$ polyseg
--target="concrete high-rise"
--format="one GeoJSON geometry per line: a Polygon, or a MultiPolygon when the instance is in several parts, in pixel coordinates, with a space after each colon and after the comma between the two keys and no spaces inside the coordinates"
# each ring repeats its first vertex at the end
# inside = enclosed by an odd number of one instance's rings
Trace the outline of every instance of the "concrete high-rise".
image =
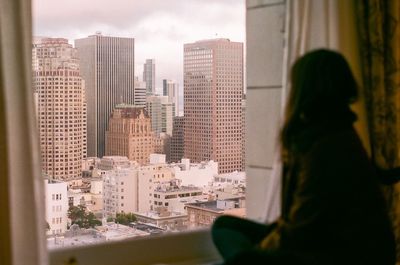
{"type": "Polygon", "coordinates": [[[135,161],[142,165],[149,163],[150,154],[154,153],[154,134],[151,128],[151,121],[145,109],[141,107],[137,107],[133,105],[129,105],[121,104],[122,105],[117,105],[111,116],[108,129],[106,133],[106,148],[105,152],[107,156],[126,156],[130,160],[135,161]]]}
{"type": "Polygon", "coordinates": [[[173,126],[172,135],[170,143],[170,161],[173,162],[180,162],[181,160],[184,156],[184,117],[176,116],[173,120],[173,126]]]}
{"type": "Polygon", "coordinates": [[[81,64],[81,70],[82,76],[85,82],[87,102],[88,128],[88,156],[102,157],[105,153],[105,134],[111,114],[115,106],[121,103],[134,104],[134,38],[128,38],[104,36],[100,33],[84,38],[75,40],[75,46],[77,49],[81,64]]]}
{"type": "Polygon", "coordinates": [[[139,80],[139,79],[136,75],[135,79],[134,88],[134,105],[142,107],[145,107],[146,105],[146,83],[139,80]]]}
{"type": "Polygon", "coordinates": [[[155,95],[156,91],[155,90],[155,60],[153,59],[146,59],[146,61],[143,68],[143,81],[146,82],[146,86],[147,94],[150,95],[155,95]]]}
{"type": "Polygon", "coordinates": [[[194,42],[184,45],[184,113],[185,117],[184,134],[184,156],[195,162],[213,160],[219,162],[219,173],[225,173],[244,170],[243,158],[244,154],[243,145],[242,108],[243,86],[243,43],[233,42],[227,39],[214,39],[194,42]]]}
{"type": "Polygon", "coordinates": [[[174,103],[175,107],[175,115],[178,116],[179,114],[179,91],[178,89],[179,87],[177,82],[171,80],[163,79],[163,96],[168,96],[169,102],[170,102],[174,103]]]}
{"type": "Polygon", "coordinates": [[[157,136],[161,133],[167,133],[170,137],[172,134],[173,116],[174,118],[175,114],[174,104],[169,101],[167,96],[158,96],[152,95],[154,96],[147,96],[146,108],[151,118],[152,125],[152,129],[157,136]]]}
{"type": "Polygon", "coordinates": [[[79,62],[76,49],[69,44],[67,39],[59,38],[41,38],[34,42],[32,50],[33,76],[38,127],[39,131],[43,173],[48,176],[51,180],[58,180],[69,181],[81,177],[82,160],[86,157],[86,111],[84,89],[84,83],[81,76],[79,62]]]}

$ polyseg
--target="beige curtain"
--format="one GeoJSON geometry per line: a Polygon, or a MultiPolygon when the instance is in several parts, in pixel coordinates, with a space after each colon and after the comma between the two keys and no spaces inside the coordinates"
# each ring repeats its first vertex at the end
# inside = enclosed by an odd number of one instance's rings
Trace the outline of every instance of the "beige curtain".
{"type": "MultiPolygon", "coordinates": [[[[357,28],[354,13],[356,0],[288,0],[286,5],[286,17],[283,74],[283,80],[282,107],[284,107],[286,102],[286,97],[290,89],[289,78],[291,66],[295,60],[305,53],[313,49],[324,48],[336,50],[342,53],[348,61],[357,80],[362,88],[362,84],[358,43],[357,28]]],[[[268,204],[265,210],[266,221],[271,222],[279,216],[280,202],[280,192],[281,166],[278,152],[277,154],[273,168],[271,180],[268,184],[267,195],[266,194],[268,204]]],[[[355,125],[357,130],[360,135],[367,150],[369,150],[369,138],[364,103],[364,98],[361,96],[359,100],[353,107],[358,116],[358,120],[355,125]]]]}
{"type": "MultiPolygon", "coordinates": [[[[369,130],[371,137],[371,150],[372,158],[379,167],[387,169],[400,166],[400,24],[400,4],[398,0],[364,0],[357,3],[357,16],[359,24],[360,40],[360,44],[363,64],[363,75],[366,101],[368,112],[369,130]]],[[[385,190],[389,204],[391,217],[395,231],[397,242],[398,262],[400,262],[400,185],[398,184],[391,187],[387,187],[385,190]]]]}
{"type": "Polygon", "coordinates": [[[37,130],[34,113],[31,79],[31,11],[30,1],[22,0],[0,0],[0,113],[0,207],[0,265],[47,265],[47,259],[45,233],[45,223],[43,189],[43,181],[40,175],[39,153],[37,137],[37,130]]]}

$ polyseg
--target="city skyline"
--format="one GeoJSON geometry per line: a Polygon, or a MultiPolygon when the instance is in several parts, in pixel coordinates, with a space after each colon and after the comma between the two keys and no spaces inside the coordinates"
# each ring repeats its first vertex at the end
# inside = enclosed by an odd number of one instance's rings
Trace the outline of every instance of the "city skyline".
{"type": "Polygon", "coordinates": [[[93,4],[76,0],[64,1],[34,0],[33,5],[33,32],[35,36],[62,37],[66,38],[72,43],[76,39],[93,35],[97,31],[101,31],[103,35],[108,36],[131,37],[135,38],[135,75],[141,77],[143,72],[143,65],[147,58],[154,58],[156,62],[156,83],[157,93],[162,94],[162,79],[169,79],[175,80],[179,83],[180,90],[183,90],[183,44],[193,42],[201,39],[222,38],[229,38],[233,41],[245,42],[245,1],[230,0],[210,1],[189,0],[183,1],[172,0],[168,1],[157,0],[147,1],[135,1],[117,0],[112,2],[101,0],[93,4]]]}

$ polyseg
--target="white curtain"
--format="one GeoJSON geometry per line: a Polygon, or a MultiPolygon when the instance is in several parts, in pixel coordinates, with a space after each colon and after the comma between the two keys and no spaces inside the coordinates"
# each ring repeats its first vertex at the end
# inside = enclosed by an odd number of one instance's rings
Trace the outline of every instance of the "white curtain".
{"type": "MultiPolygon", "coordinates": [[[[309,51],[320,48],[325,48],[339,51],[347,58],[358,81],[361,82],[360,66],[357,43],[356,24],[354,12],[354,5],[356,0],[286,0],[286,7],[285,33],[284,48],[283,79],[282,108],[281,117],[283,117],[283,112],[287,96],[290,89],[289,77],[292,64],[302,55],[309,51]]],[[[279,157],[279,152],[276,152],[273,168],[266,192],[266,196],[268,204],[265,210],[265,222],[271,222],[280,216],[280,197],[281,183],[281,178],[282,166],[279,157]]],[[[366,120],[365,111],[362,98],[354,108],[360,118],[356,126],[366,146],[368,146],[368,135],[366,131],[366,120]]]]}
{"type": "Polygon", "coordinates": [[[2,221],[8,224],[8,230],[0,229],[0,240],[2,245],[9,253],[2,253],[0,264],[5,265],[47,265],[47,256],[45,236],[45,223],[43,189],[43,181],[40,175],[39,151],[37,136],[37,128],[34,116],[32,89],[31,62],[31,8],[30,1],[22,0],[0,0],[0,79],[1,107],[4,119],[0,125],[4,129],[0,136],[5,143],[1,148],[4,160],[0,161],[0,166],[7,169],[4,175],[0,176],[2,180],[0,184],[6,184],[4,190],[7,194],[5,198],[8,202],[5,208],[0,209],[0,216],[6,218],[2,221]]]}

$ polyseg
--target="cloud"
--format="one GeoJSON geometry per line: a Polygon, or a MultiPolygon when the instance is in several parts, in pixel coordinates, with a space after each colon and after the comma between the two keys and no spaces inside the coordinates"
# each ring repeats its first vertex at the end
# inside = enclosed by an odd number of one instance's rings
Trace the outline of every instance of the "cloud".
{"type": "Polygon", "coordinates": [[[161,86],[162,78],[168,78],[177,80],[182,88],[183,44],[205,38],[226,37],[236,41],[244,41],[245,35],[245,6],[244,0],[111,0],[33,0],[33,14],[34,34],[39,36],[60,37],[68,38],[70,42],[74,39],[88,36],[99,30],[105,35],[135,37],[135,54],[136,74],[141,76],[142,65],[146,58],[156,58],[156,64],[157,86],[161,86]]]}

